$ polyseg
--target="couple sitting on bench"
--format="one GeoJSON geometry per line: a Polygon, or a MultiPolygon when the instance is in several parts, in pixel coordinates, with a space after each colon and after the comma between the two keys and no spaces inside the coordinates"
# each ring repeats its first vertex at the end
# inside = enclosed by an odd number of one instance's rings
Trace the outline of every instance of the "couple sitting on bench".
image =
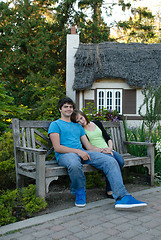
{"type": "Polygon", "coordinates": [[[68,172],[71,182],[71,193],[75,194],[76,198],[75,201],[75,205],[79,207],[84,207],[86,204],[86,196],[85,185],[86,179],[82,167],[83,164],[89,164],[100,170],[104,172],[109,183],[109,187],[106,183],[107,190],[110,195],[110,190],[112,191],[112,195],[115,200],[115,209],[123,209],[138,208],[147,206],[148,205],[144,202],[137,200],[128,193],[123,183],[121,172],[120,170],[124,166],[124,161],[121,155],[112,150],[112,142],[109,136],[107,140],[109,147],[105,144],[104,146],[100,145],[97,145],[97,140],[95,141],[92,135],[95,130],[102,134],[96,127],[94,123],[88,121],[88,119],[81,112],[73,111],[73,101],[67,97],[60,100],[58,104],[58,107],[61,114],[61,118],[51,123],[48,130],[48,135],[49,135],[53,145],[55,153],[55,155],[59,165],[67,168],[68,172]]]}

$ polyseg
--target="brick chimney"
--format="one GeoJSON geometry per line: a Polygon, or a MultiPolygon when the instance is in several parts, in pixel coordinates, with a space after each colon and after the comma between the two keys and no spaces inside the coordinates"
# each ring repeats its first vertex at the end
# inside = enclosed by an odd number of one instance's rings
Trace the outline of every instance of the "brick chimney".
{"type": "Polygon", "coordinates": [[[76,28],[77,27],[73,26],[71,28],[71,34],[76,34],[76,28]]]}

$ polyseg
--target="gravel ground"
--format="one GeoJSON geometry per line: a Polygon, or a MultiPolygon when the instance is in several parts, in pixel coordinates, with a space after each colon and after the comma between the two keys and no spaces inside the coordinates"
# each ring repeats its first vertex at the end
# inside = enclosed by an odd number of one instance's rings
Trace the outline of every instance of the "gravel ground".
{"type": "MultiPolygon", "coordinates": [[[[74,205],[75,200],[75,196],[71,195],[70,192],[70,186],[69,182],[65,183],[60,178],[60,180],[52,182],[49,189],[49,193],[47,194],[46,201],[48,205],[46,209],[36,214],[35,216],[41,215],[54,212],[57,211],[73,207],[74,205]]],[[[138,177],[132,177],[129,182],[125,183],[126,189],[131,193],[139,191],[150,188],[152,187],[147,183],[147,179],[144,178],[146,177],[140,177],[136,176],[138,177]]],[[[92,187],[94,188],[86,189],[86,194],[87,204],[90,202],[96,201],[107,198],[107,196],[104,188],[92,187]]]]}

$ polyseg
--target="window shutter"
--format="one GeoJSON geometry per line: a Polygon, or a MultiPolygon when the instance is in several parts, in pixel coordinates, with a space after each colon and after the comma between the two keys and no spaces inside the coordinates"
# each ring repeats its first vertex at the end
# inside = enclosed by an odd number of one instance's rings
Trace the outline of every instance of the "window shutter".
{"type": "Polygon", "coordinates": [[[136,91],[135,89],[133,90],[124,90],[123,99],[123,114],[136,114],[136,91]]]}

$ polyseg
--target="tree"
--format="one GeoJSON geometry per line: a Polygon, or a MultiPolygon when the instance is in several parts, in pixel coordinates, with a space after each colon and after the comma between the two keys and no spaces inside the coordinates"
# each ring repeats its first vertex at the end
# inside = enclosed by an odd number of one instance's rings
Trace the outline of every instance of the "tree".
{"type": "Polygon", "coordinates": [[[152,12],[145,7],[143,8],[140,7],[136,8],[132,8],[131,11],[133,16],[130,17],[129,20],[125,21],[119,21],[117,24],[118,31],[119,37],[118,41],[129,42],[134,42],[149,43],[154,42],[154,39],[156,39],[155,24],[155,18],[152,14],[152,12]]]}
{"type": "Polygon", "coordinates": [[[72,24],[73,25],[77,25],[78,30],[80,35],[80,38],[81,42],[91,42],[96,43],[106,41],[108,41],[109,37],[110,30],[106,23],[104,21],[102,17],[102,10],[101,10],[104,0],[93,0],[95,1],[89,0],[79,0],[78,3],[78,9],[76,9],[76,0],[70,0],[68,1],[64,0],[59,3],[59,5],[55,8],[56,12],[57,22],[59,23],[58,26],[61,30],[65,28],[69,30],[72,24]],[[87,9],[91,8],[92,14],[89,16],[87,16],[87,9]]]}
{"type": "Polygon", "coordinates": [[[46,79],[45,78],[42,86],[40,85],[36,88],[33,94],[33,98],[35,96],[37,96],[39,100],[36,103],[35,108],[33,108],[31,112],[32,114],[32,119],[49,120],[55,120],[59,118],[60,116],[60,114],[57,107],[59,99],[64,97],[65,95],[65,87],[63,81],[59,75],[56,75],[56,76],[46,79]]]}
{"type": "Polygon", "coordinates": [[[46,78],[48,78],[58,71],[57,60],[58,52],[55,50],[54,45],[58,38],[53,34],[54,30],[52,24],[47,23],[45,16],[42,16],[38,3],[36,4],[29,0],[18,1],[15,6],[10,8],[7,3],[0,2],[0,30],[1,38],[0,42],[1,56],[1,71],[2,73],[1,80],[4,84],[9,96],[14,97],[15,104],[19,105],[21,104],[30,106],[30,107],[34,105],[38,99],[35,95],[33,99],[33,93],[36,87],[46,78]]]}
{"type": "Polygon", "coordinates": [[[109,39],[110,29],[104,21],[102,17],[102,11],[101,9],[104,2],[103,0],[93,0],[95,1],[87,0],[82,0],[84,1],[79,1],[79,6],[81,10],[91,8],[92,13],[90,18],[85,22],[77,22],[78,27],[79,27],[81,43],[82,42],[88,43],[87,42],[97,43],[110,40],[109,39]]]}
{"type": "Polygon", "coordinates": [[[21,118],[23,114],[29,113],[29,110],[25,107],[22,105],[18,107],[13,104],[14,98],[9,96],[8,96],[6,92],[3,84],[1,82],[0,87],[0,136],[4,130],[5,131],[8,126],[11,122],[11,117],[16,116],[21,118]]]}

